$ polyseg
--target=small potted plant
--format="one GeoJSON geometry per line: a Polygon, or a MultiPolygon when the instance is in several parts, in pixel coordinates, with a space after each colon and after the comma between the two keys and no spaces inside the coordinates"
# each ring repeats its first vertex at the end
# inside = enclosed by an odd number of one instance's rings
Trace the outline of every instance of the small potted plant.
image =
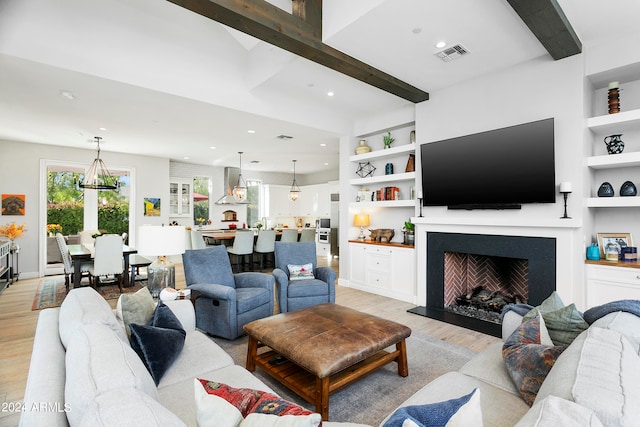
{"type": "Polygon", "coordinates": [[[409,221],[405,221],[404,224],[403,230],[404,234],[404,242],[403,242],[405,245],[414,246],[415,242],[415,225],[409,221]]]}
{"type": "Polygon", "coordinates": [[[392,137],[390,131],[389,131],[386,133],[388,134],[383,136],[383,141],[385,150],[386,149],[391,148],[391,144],[395,141],[395,138],[392,137]]]}

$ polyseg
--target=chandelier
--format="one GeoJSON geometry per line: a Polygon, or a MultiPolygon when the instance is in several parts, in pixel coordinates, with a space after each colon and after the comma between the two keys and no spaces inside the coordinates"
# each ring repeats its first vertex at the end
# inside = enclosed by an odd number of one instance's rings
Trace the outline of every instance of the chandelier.
{"type": "Polygon", "coordinates": [[[295,165],[297,160],[292,160],[293,164],[293,168],[294,172],[292,185],[289,194],[289,198],[290,200],[295,202],[298,198],[299,194],[301,190],[300,189],[296,183],[296,178],[295,165]]]}
{"type": "Polygon", "coordinates": [[[242,175],[242,166],[241,157],[244,152],[237,152],[240,156],[240,170],[237,185],[233,188],[232,193],[233,197],[239,202],[241,202],[245,200],[247,196],[247,187],[242,175]]]}
{"type": "Polygon", "coordinates": [[[111,190],[116,190],[119,186],[119,182],[117,178],[112,175],[100,157],[100,142],[103,137],[94,137],[97,147],[97,155],[93,162],[85,174],[83,179],[79,186],[79,187],[88,189],[111,190]]]}

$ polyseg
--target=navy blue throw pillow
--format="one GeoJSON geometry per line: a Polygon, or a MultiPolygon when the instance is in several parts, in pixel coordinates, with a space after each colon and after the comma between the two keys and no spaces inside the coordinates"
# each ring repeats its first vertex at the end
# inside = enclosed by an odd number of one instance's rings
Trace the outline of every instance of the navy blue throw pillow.
{"type": "Polygon", "coordinates": [[[184,346],[186,333],[181,324],[170,308],[160,301],[147,325],[130,324],[131,334],[131,346],[141,359],[149,371],[157,386],[162,377],[178,357],[184,346]]]}

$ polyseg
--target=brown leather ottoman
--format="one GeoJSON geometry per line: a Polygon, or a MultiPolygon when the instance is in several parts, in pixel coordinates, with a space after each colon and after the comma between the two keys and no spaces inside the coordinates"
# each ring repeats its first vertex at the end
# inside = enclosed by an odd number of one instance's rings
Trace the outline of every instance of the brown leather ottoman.
{"type": "Polygon", "coordinates": [[[296,311],[283,313],[246,324],[243,329],[249,336],[246,368],[253,373],[256,365],[307,401],[315,405],[315,410],[321,414],[323,420],[328,420],[329,404],[329,394],[336,391],[392,361],[398,363],[398,374],[403,377],[408,375],[405,339],[411,334],[411,330],[403,325],[332,303],[327,303],[296,311]],[[270,350],[258,353],[260,346],[267,346],[270,350]],[[393,345],[397,348],[390,352],[384,350],[393,345]]]}

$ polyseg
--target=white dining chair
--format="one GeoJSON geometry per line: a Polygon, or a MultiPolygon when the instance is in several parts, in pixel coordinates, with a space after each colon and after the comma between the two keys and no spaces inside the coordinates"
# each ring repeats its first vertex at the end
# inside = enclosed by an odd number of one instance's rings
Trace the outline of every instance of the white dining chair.
{"type": "Polygon", "coordinates": [[[298,240],[298,230],[296,229],[283,229],[280,241],[285,242],[297,242],[298,240]]]}
{"type": "Polygon", "coordinates": [[[275,246],[276,234],[275,230],[263,230],[258,232],[258,235],[254,250],[259,256],[259,266],[261,272],[263,269],[264,259],[265,255],[269,255],[270,253],[273,258],[274,250],[275,246]]]}
{"type": "MultiPolygon", "coordinates": [[[[65,284],[66,292],[69,292],[70,285],[73,281],[74,273],[74,269],[73,265],[67,244],[64,237],[61,233],[56,233],[56,241],[63,261],[65,278],[65,284]]],[[[93,262],[88,260],[81,262],[80,271],[81,275],[88,275],[88,272],[93,263],[93,262]]]]}
{"type": "Polygon", "coordinates": [[[101,283],[101,277],[105,277],[112,276],[116,279],[119,286],[120,292],[122,292],[123,274],[124,269],[123,256],[123,245],[121,236],[114,234],[107,234],[99,236],[95,239],[94,256],[94,261],[93,266],[89,268],[89,275],[90,285],[95,288],[101,283]]]}
{"type": "Polygon", "coordinates": [[[253,249],[254,235],[253,231],[237,231],[234,238],[233,245],[227,248],[227,252],[236,256],[236,267],[237,271],[241,271],[241,263],[242,265],[242,270],[244,270],[243,266],[244,264],[244,258],[248,255],[253,255],[253,249]]]}

